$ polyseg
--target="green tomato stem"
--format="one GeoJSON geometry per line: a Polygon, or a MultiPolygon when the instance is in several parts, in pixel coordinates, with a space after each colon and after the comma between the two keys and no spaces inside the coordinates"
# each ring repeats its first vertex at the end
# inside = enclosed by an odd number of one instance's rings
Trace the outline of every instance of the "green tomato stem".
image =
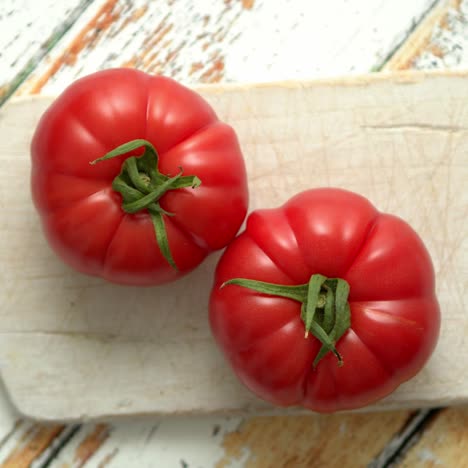
{"type": "Polygon", "coordinates": [[[339,366],[343,365],[343,360],[335,345],[351,326],[350,309],[348,302],[349,290],[349,284],[341,278],[328,278],[319,274],[314,274],[310,278],[308,283],[300,285],[282,285],[241,278],[232,279],[222,284],[221,288],[230,285],[235,285],[250,289],[263,294],[291,299],[301,303],[301,316],[305,329],[305,339],[311,334],[322,343],[321,347],[314,360],[313,367],[317,366],[319,362],[329,351],[337,357],[339,366]]]}
{"type": "Polygon", "coordinates": [[[112,184],[112,188],[122,195],[122,209],[127,213],[133,214],[147,209],[151,218],[157,242],[162,254],[169,264],[176,270],[178,269],[170,250],[165,223],[164,216],[174,216],[174,213],[167,212],[160,206],[159,201],[163,195],[169,191],[184,188],[197,188],[202,182],[196,175],[182,176],[182,167],[178,175],[171,178],[159,172],[158,167],[158,155],[156,149],[149,141],[142,139],[137,139],[119,146],[102,157],[92,161],[91,165],[126,154],[141,147],[146,148],[142,156],[130,156],[123,162],[120,174],[115,177],[112,184]]]}

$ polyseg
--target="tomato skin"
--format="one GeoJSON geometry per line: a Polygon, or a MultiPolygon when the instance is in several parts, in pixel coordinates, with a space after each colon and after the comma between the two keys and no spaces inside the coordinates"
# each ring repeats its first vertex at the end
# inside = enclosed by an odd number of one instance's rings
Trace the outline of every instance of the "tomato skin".
{"type": "Polygon", "coordinates": [[[325,188],[301,192],[279,208],[252,212],[248,218],[246,228],[228,247],[218,263],[210,303],[210,323],[214,337],[240,380],[259,397],[279,406],[299,405],[318,412],[331,412],[362,407],[385,397],[422,368],[435,348],[440,328],[440,313],[435,291],[434,271],[430,257],[422,241],[409,225],[397,217],[378,212],[364,197],[341,189],[325,188]],[[313,362],[321,344],[313,335],[305,338],[299,303],[291,299],[266,295],[238,285],[219,286],[234,278],[243,278],[283,285],[306,284],[313,273],[345,279],[350,287],[351,326],[337,343],[336,348],[343,358],[344,365],[339,367],[335,356],[330,352],[313,369],[313,362]]]}
{"type": "Polygon", "coordinates": [[[134,69],[112,69],[93,74],[76,81],[54,102],[41,118],[31,144],[31,185],[33,202],[40,215],[44,233],[53,250],[68,264],[82,273],[102,277],[112,282],[133,285],[156,285],[175,280],[195,268],[211,252],[224,247],[234,238],[247,213],[248,193],[245,167],[238,141],[233,129],[219,120],[211,107],[201,96],[168,78],[148,75],[134,69]],[[159,156],[158,168],[162,174],[173,177],[183,168],[183,175],[197,175],[203,183],[195,189],[183,188],[167,192],[160,200],[160,207],[176,215],[164,218],[170,249],[179,270],[174,270],[160,252],[150,217],[146,210],[135,214],[125,213],[121,207],[122,196],[111,189],[112,180],[120,173],[123,161],[129,156],[143,154],[142,149],[95,165],[89,164],[123,143],[136,139],[146,139],[155,146],[159,156]]]}

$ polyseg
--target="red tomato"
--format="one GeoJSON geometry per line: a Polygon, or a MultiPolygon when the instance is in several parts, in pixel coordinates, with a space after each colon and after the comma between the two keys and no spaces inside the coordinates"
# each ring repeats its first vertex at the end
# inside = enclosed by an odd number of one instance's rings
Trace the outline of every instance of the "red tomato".
{"type": "Polygon", "coordinates": [[[280,208],[253,212],[248,218],[246,230],[229,245],[218,264],[210,307],[210,320],[213,334],[240,380],[259,397],[280,406],[301,405],[314,411],[329,412],[363,407],[387,395],[419,371],[431,355],[438,337],[440,321],[438,302],[435,295],[434,273],[430,257],[418,235],[402,219],[378,212],[365,198],[353,193],[336,189],[315,189],[298,194],[280,208]],[[307,338],[305,333],[306,321],[312,319],[307,338]],[[343,287],[339,293],[338,282],[343,287]]]}
{"type": "Polygon", "coordinates": [[[32,164],[32,194],[35,205],[40,214],[45,234],[54,251],[67,263],[80,272],[102,277],[112,282],[137,285],[154,285],[174,280],[196,267],[210,252],[225,247],[236,234],[246,214],[248,195],[245,167],[237,138],[232,128],[219,121],[212,108],[196,93],[168,78],[151,76],[133,69],[113,69],[93,74],[75,82],[56,100],[43,116],[36,130],[31,146],[32,164]],[[120,145],[136,139],[147,140],[143,157],[142,143],[120,151],[124,155],[90,164],[120,145]],[[130,162],[138,169],[131,173],[130,162]]]}

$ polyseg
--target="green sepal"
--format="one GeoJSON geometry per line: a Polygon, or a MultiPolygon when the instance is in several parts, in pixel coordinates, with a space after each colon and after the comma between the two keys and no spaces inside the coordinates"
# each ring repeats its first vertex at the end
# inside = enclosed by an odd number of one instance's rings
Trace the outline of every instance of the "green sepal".
{"type": "Polygon", "coordinates": [[[268,295],[278,296],[295,300],[299,302],[304,302],[307,291],[307,284],[295,286],[285,285],[280,285],[259,281],[239,278],[235,278],[227,281],[220,286],[222,288],[228,285],[237,285],[268,295]]]}
{"type": "Polygon", "coordinates": [[[182,188],[196,188],[201,185],[201,181],[196,175],[182,176],[182,167],[176,176],[169,177],[159,172],[158,167],[158,155],[156,149],[149,141],[142,139],[137,139],[119,146],[102,157],[89,163],[93,165],[126,154],[144,146],[144,153],[140,156],[130,156],[123,162],[120,174],[115,177],[112,184],[112,189],[122,195],[122,209],[127,213],[132,214],[147,209],[152,221],[157,243],[163,256],[174,269],[178,270],[169,247],[164,216],[174,216],[174,213],[169,213],[160,206],[159,201],[162,196],[170,190],[174,190],[182,188]]]}
{"type": "MultiPolygon", "coordinates": [[[[349,284],[345,281],[341,279],[332,279],[334,280],[329,280],[332,285],[334,292],[334,322],[333,327],[330,332],[329,336],[333,343],[337,342],[351,326],[351,318],[350,309],[348,301],[349,291],[349,284]]],[[[324,343],[314,360],[313,366],[316,367],[319,362],[327,353],[330,349],[324,343]]],[[[340,356],[339,361],[339,365],[343,365],[343,361],[340,356]]]]}
{"type": "Polygon", "coordinates": [[[342,357],[336,348],[336,344],[339,340],[351,326],[350,308],[348,303],[349,285],[345,280],[338,278],[328,278],[319,274],[314,274],[310,278],[308,283],[300,285],[283,285],[242,278],[231,279],[222,284],[221,288],[230,285],[236,285],[247,288],[266,295],[277,296],[294,300],[301,303],[301,317],[305,327],[305,339],[311,333],[322,345],[313,362],[313,368],[317,366],[319,362],[329,351],[337,357],[339,365],[343,365],[342,357]]]}
{"type": "Polygon", "coordinates": [[[174,260],[169,246],[167,234],[165,225],[163,215],[160,211],[156,211],[152,209],[149,209],[150,214],[158,243],[160,249],[162,254],[171,266],[176,270],[179,270],[174,260]]]}
{"type": "Polygon", "coordinates": [[[327,278],[324,275],[316,274],[311,276],[308,284],[307,297],[305,311],[305,317],[303,317],[301,312],[301,317],[305,324],[305,334],[306,338],[311,329],[318,301],[319,301],[320,293],[323,284],[327,278]]]}

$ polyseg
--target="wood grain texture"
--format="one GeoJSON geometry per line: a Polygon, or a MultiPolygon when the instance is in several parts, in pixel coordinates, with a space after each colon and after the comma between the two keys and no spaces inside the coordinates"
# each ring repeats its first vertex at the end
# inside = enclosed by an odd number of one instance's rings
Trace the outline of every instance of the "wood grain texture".
{"type": "Polygon", "coordinates": [[[2,0],[0,4],[0,67],[2,71],[0,78],[0,102],[14,90],[37,65],[40,61],[44,59],[47,53],[70,27],[90,3],[90,0],[42,0],[38,2],[34,0],[2,0]]]}
{"type": "Polygon", "coordinates": [[[104,424],[97,424],[94,428],[80,443],[77,447],[75,453],[74,460],[77,466],[84,466],[101,446],[109,436],[109,427],[104,424]]]}
{"type": "Polygon", "coordinates": [[[433,4],[435,0],[358,1],[334,0],[317,4],[308,0],[287,0],[280,2],[261,0],[242,1],[238,0],[164,0],[153,2],[142,0],[96,0],[86,11],[50,53],[32,73],[17,94],[43,93],[58,94],[66,86],[79,77],[103,68],[129,66],[153,73],[165,74],[185,83],[238,82],[263,82],[286,79],[301,79],[350,73],[363,73],[380,66],[433,4]]]}
{"type": "MultiPolygon", "coordinates": [[[[370,198],[380,209],[404,217],[421,234],[433,257],[438,280],[438,293],[444,316],[439,346],[429,365],[413,380],[371,409],[453,404],[465,401],[468,395],[468,376],[463,371],[463,362],[451,358],[464,350],[464,332],[468,327],[463,292],[468,286],[467,263],[467,194],[464,189],[468,176],[468,168],[464,150],[468,137],[468,118],[463,99],[468,91],[466,75],[399,74],[391,77],[375,76],[334,82],[296,83],[249,87],[205,88],[201,90],[221,116],[236,127],[246,158],[252,196],[251,209],[278,205],[298,191],[312,186],[333,185],[354,190],[370,198]]],[[[0,305],[0,355],[3,378],[19,410],[30,416],[49,419],[86,418],[145,413],[161,414],[224,411],[271,411],[269,406],[257,400],[238,383],[213,344],[206,318],[206,309],[216,255],[188,277],[164,289],[121,288],[70,272],[49,250],[38,229],[37,217],[32,211],[28,192],[22,194],[3,208],[8,212],[0,228],[1,262],[11,267],[3,274],[2,283],[5,294],[0,305]],[[179,314],[189,318],[182,330],[179,314]]],[[[12,182],[28,179],[27,143],[36,120],[50,100],[40,99],[20,101],[3,109],[0,133],[8,136],[8,146],[0,144],[2,167],[11,167],[14,160],[18,169],[11,177],[12,182]]],[[[0,199],[9,200],[9,192],[4,187],[0,199]]]]}
{"type": "Polygon", "coordinates": [[[434,69],[462,69],[468,67],[468,0],[439,0],[437,5],[418,26],[404,44],[385,65],[384,70],[402,70],[410,68],[427,70],[434,69]]]}
{"type": "Polygon", "coordinates": [[[242,421],[238,418],[213,416],[208,418],[195,416],[188,418],[173,418],[161,419],[147,418],[139,420],[135,419],[106,426],[109,434],[109,438],[96,440],[97,426],[93,424],[84,425],[80,431],[63,449],[51,463],[50,468],[79,468],[82,459],[77,455],[87,440],[92,440],[96,449],[87,460],[86,467],[156,467],[180,468],[184,466],[195,467],[209,467],[214,466],[215,462],[223,457],[224,451],[222,444],[223,438],[229,433],[235,430],[242,421]]]}
{"type": "Polygon", "coordinates": [[[227,468],[233,466],[241,466],[247,468],[318,468],[322,467],[333,468],[352,466],[360,467],[365,466],[380,452],[390,438],[403,427],[410,414],[405,411],[371,415],[294,416],[272,417],[259,417],[245,420],[237,429],[226,436],[223,441],[225,455],[216,464],[216,468],[227,468]]]}
{"type": "Polygon", "coordinates": [[[45,451],[52,442],[63,430],[65,426],[57,425],[32,425],[29,429],[23,436],[11,452],[6,460],[1,464],[2,468],[14,468],[27,467],[45,451]]]}
{"type": "Polygon", "coordinates": [[[464,467],[468,466],[467,450],[468,448],[468,408],[450,408],[443,411],[422,434],[418,442],[410,449],[401,462],[401,467],[405,468],[422,467],[426,468],[433,467],[464,467]]]}
{"type": "MultiPolygon", "coordinates": [[[[411,414],[405,410],[368,415],[300,416],[257,417],[244,419],[233,417],[201,417],[134,420],[109,425],[109,438],[94,445],[96,449],[87,460],[86,467],[126,468],[131,467],[222,467],[304,467],[324,466],[332,468],[336,466],[366,466],[383,448],[387,440],[400,431],[411,414]]],[[[79,468],[82,460],[76,455],[87,439],[96,441],[97,425],[86,424],[52,461],[49,468],[79,468]]]]}

